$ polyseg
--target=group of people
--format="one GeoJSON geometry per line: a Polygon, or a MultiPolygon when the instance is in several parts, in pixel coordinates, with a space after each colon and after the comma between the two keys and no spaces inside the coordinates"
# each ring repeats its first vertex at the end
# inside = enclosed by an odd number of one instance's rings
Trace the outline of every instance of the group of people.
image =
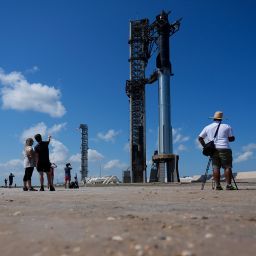
{"type": "MultiPolygon", "coordinates": [[[[214,122],[204,127],[204,128],[199,135],[198,139],[203,148],[205,146],[207,141],[214,141],[215,149],[214,153],[210,157],[212,161],[213,173],[213,177],[216,185],[215,190],[223,190],[223,189],[220,183],[220,171],[223,167],[226,180],[226,190],[232,190],[236,189],[232,185],[232,151],[228,142],[233,142],[235,138],[233,131],[230,125],[222,123],[223,117],[223,112],[217,110],[212,118],[214,122]]],[[[37,191],[31,184],[31,179],[33,172],[35,166],[40,176],[40,191],[44,191],[44,173],[46,174],[48,182],[48,187],[50,191],[56,191],[53,184],[54,176],[54,169],[58,166],[55,164],[50,162],[49,155],[49,144],[51,140],[51,136],[48,137],[48,141],[43,141],[41,134],[36,134],[34,137],[38,144],[34,148],[32,147],[34,140],[31,138],[26,139],[26,142],[24,150],[24,162],[25,172],[23,180],[24,184],[23,191],[37,191]]],[[[71,172],[72,168],[70,163],[67,163],[65,169],[65,188],[71,188],[71,172]]],[[[12,186],[13,179],[14,175],[11,173],[9,177],[9,186],[12,186]]],[[[76,176],[74,185],[78,187],[77,177],[76,176]]],[[[7,179],[5,179],[5,183],[7,186],[7,179]]]]}
{"type": "MultiPolygon", "coordinates": [[[[25,143],[24,152],[24,163],[25,173],[23,179],[24,184],[23,189],[25,191],[37,191],[31,184],[32,175],[35,167],[39,173],[40,179],[40,191],[44,191],[44,173],[46,174],[48,183],[48,189],[51,191],[55,191],[54,184],[54,169],[58,167],[55,163],[51,163],[49,157],[49,144],[51,140],[51,136],[49,136],[47,141],[43,141],[41,134],[36,134],[33,138],[37,141],[37,145],[33,148],[34,139],[30,138],[27,138],[25,143]]],[[[67,163],[65,169],[65,188],[70,188],[71,180],[71,172],[72,168],[70,163],[67,163]]],[[[78,182],[76,176],[75,181],[76,187],[78,187],[78,182]]]]}
{"type": "Polygon", "coordinates": [[[40,191],[44,191],[44,173],[46,174],[48,182],[48,187],[50,191],[56,191],[53,184],[54,174],[54,170],[57,166],[55,164],[51,164],[49,157],[49,144],[51,140],[51,136],[48,137],[48,141],[43,141],[41,134],[36,134],[33,138],[37,141],[37,145],[33,148],[32,146],[35,141],[31,138],[27,138],[25,143],[24,154],[24,163],[25,173],[23,179],[23,185],[24,183],[23,190],[26,191],[38,191],[31,185],[31,180],[34,168],[35,166],[39,173],[40,179],[40,191]]]}
{"type": "MultiPolygon", "coordinates": [[[[13,184],[13,178],[15,177],[13,173],[11,172],[8,178],[9,180],[9,188],[11,188],[13,184]]],[[[4,179],[5,185],[6,188],[7,186],[8,181],[7,178],[4,179]]],[[[16,187],[16,184],[15,185],[16,187]]]]}

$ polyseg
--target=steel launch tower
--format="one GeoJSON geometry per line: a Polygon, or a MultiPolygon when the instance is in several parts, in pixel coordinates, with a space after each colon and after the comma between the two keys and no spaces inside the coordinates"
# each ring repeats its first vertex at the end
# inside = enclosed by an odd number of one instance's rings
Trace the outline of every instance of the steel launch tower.
{"type": "Polygon", "coordinates": [[[88,176],[88,126],[85,124],[80,124],[79,128],[81,131],[81,171],[80,169],[81,175],[81,181],[85,182],[85,180],[88,176]]]}
{"type": "Polygon", "coordinates": [[[130,80],[127,80],[126,85],[126,92],[129,98],[130,106],[130,152],[132,176],[132,182],[144,182],[146,175],[146,151],[145,128],[145,86],[146,82],[145,75],[145,70],[147,65],[148,59],[148,42],[149,22],[147,19],[130,21],[130,37],[129,41],[130,47],[130,80]]]}
{"type": "Polygon", "coordinates": [[[178,166],[178,156],[173,154],[172,139],[170,92],[170,76],[172,76],[169,49],[169,37],[179,30],[180,24],[180,20],[170,25],[168,18],[169,13],[163,11],[151,25],[148,19],[137,20],[130,22],[130,38],[129,42],[130,46],[130,79],[126,83],[126,92],[130,100],[130,144],[131,160],[132,182],[146,182],[146,152],[145,121],[146,114],[145,111],[145,85],[150,84],[158,80],[159,123],[159,146],[158,151],[152,158],[154,165],[157,169],[157,181],[163,182],[167,179],[168,182],[179,181],[178,166]],[[145,78],[145,69],[154,49],[158,51],[156,62],[157,71],[152,74],[149,79],[145,78]]]}

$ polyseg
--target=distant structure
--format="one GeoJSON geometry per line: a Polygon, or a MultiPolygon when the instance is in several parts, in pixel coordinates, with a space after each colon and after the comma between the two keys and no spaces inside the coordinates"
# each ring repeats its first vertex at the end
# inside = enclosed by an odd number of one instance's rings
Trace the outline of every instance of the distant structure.
{"type": "Polygon", "coordinates": [[[178,166],[178,156],[173,154],[172,137],[170,93],[170,77],[172,75],[169,53],[169,37],[179,30],[181,19],[172,24],[169,23],[168,18],[169,13],[162,11],[160,15],[156,16],[156,20],[150,25],[148,19],[130,21],[130,37],[129,41],[130,47],[130,79],[126,81],[126,93],[129,98],[130,106],[130,150],[132,182],[146,182],[146,150],[145,121],[146,117],[145,108],[145,85],[153,83],[158,80],[159,119],[159,136],[158,149],[152,158],[154,165],[154,173],[157,173],[156,181],[165,182],[166,179],[168,182],[179,181],[178,166]],[[147,79],[145,76],[145,69],[150,58],[154,51],[158,52],[156,60],[156,66],[157,70],[147,79]]]}
{"type": "Polygon", "coordinates": [[[87,177],[88,177],[88,126],[85,124],[80,124],[79,130],[80,128],[81,132],[81,171],[80,169],[81,175],[81,181],[85,182],[87,177]]]}

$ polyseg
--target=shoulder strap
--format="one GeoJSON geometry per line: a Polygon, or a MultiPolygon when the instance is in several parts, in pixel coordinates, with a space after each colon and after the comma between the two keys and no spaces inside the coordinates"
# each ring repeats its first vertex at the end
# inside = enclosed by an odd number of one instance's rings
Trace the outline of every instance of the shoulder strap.
{"type": "Polygon", "coordinates": [[[215,134],[214,135],[214,139],[215,139],[218,133],[219,127],[220,127],[221,121],[220,121],[216,130],[215,134]]]}

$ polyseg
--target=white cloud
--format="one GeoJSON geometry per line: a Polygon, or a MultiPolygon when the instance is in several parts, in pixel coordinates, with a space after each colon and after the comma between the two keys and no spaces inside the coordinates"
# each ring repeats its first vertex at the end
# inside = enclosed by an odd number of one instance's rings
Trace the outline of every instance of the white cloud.
{"type": "Polygon", "coordinates": [[[242,150],[246,152],[247,151],[254,151],[252,150],[256,149],[256,144],[255,143],[251,143],[247,145],[242,147],[242,150]]]}
{"type": "Polygon", "coordinates": [[[20,167],[22,166],[23,168],[23,161],[19,159],[13,159],[11,160],[10,160],[5,163],[0,163],[0,167],[7,168],[11,169],[16,167],[20,167]]]}
{"type": "Polygon", "coordinates": [[[66,146],[61,142],[55,139],[52,139],[50,144],[52,148],[51,152],[50,153],[50,161],[55,163],[58,164],[64,164],[62,163],[67,162],[68,156],[68,150],[66,146]]]}
{"type": "Polygon", "coordinates": [[[36,125],[29,128],[25,130],[24,130],[20,138],[20,139],[23,144],[25,140],[30,137],[33,138],[34,138],[34,135],[39,133],[40,134],[41,134],[43,138],[46,135],[47,127],[43,122],[41,122],[37,124],[36,125]]]}
{"type": "Polygon", "coordinates": [[[98,138],[103,140],[107,142],[111,141],[114,142],[115,138],[119,133],[120,135],[120,131],[116,131],[113,129],[109,129],[111,130],[108,130],[105,134],[101,132],[97,134],[97,136],[98,138]]]}
{"type": "Polygon", "coordinates": [[[182,135],[180,131],[181,131],[181,128],[175,129],[173,128],[172,132],[173,134],[173,141],[174,145],[176,143],[180,143],[188,141],[190,139],[189,136],[186,136],[182,135]]]}
{"type": "Polygon", "coordinates": [[[48,134],[51,135],[55,134],[59,132],[64,128],[65,128],[66,124],[67,123],[62,123],[60,124],[56,124],[52,126],[52,127],[48,129],[48,134]]]}
{"type": "Polygon", "coordinates": [[[64,115],[66,111],[60,100],[61,92],[53,87],[39,83],[29,83],[23,75],[19,72],[14,71],[8,74],[7,74],[0,68],[0,82],[3,86],[1,90],[1,93],[3,105],[2,107],[5,109],[10,109],[22,111],[31,110],[38,112],[49,114],[52,117],[60,117],[64,115]]]}
{"type": "Polygon", "coordinates": [[[104,157],[102,154],[97,151],[93,149],[88,149],[88,160],[93,162],[94,161],[102,160],[104,157]]]}
{"type": "Polygon", "coordinates": [[[16,178],[24,175],[24,173],[23,160],[19,159],[13,159],[4,163],[0,163],[1,172],[0,173],[0,177],[1,179],[8,178],[8,177],[11,171],[15,176],[16,178]]]}
{"type": "Polygon", "coordinates": [[[251,143],[247,145],[242,147],[242,151],[244,152],[239,153],[237,157],[235,158],[234,163],[238,163],[246,161],[252,158],[254,153],[255,148],[256,150],[256,145],[255,143],[251,143]]]}
{"type": "Polygon", "coordinates": [[[69,162],[74,162],[78,163],[81,162],[81,155],[82,154],[78,153],[74,155],[73,155],[69,158],[69,162]]]}
{"type": "Polygon", "coordinates": [[[127,169],[128,165],[124,163],[121,163],[120,160],[112,160],[108,162],[104,165],[104,167],[103,168],[107,170],[108,168],[108,170],[111,169],[127,169]]]}
{"type": "Polygon", "coordinates": [[[52,127],[48,129],[44,122],[41,122],[23,131],[22,136],[21,134],[20,140],[23,144],[25,140],[30,137],[33,138],[34,138],[34,135],[39,133],[40,134],[41,134],[43,138],[46,135],[51,135],[56,134],[62,130],[66,125],[66,123],[56,124],[52,126],[52,127]]]}
{"type": "Polygon", "coordinates": [[[238,163],[241,162],[246,161],[252,157],[253,153],[253,152],[248,151],[243,153],[242,153],[238,155],[238,156],[234,161],[234,163],[238,163]]]}

